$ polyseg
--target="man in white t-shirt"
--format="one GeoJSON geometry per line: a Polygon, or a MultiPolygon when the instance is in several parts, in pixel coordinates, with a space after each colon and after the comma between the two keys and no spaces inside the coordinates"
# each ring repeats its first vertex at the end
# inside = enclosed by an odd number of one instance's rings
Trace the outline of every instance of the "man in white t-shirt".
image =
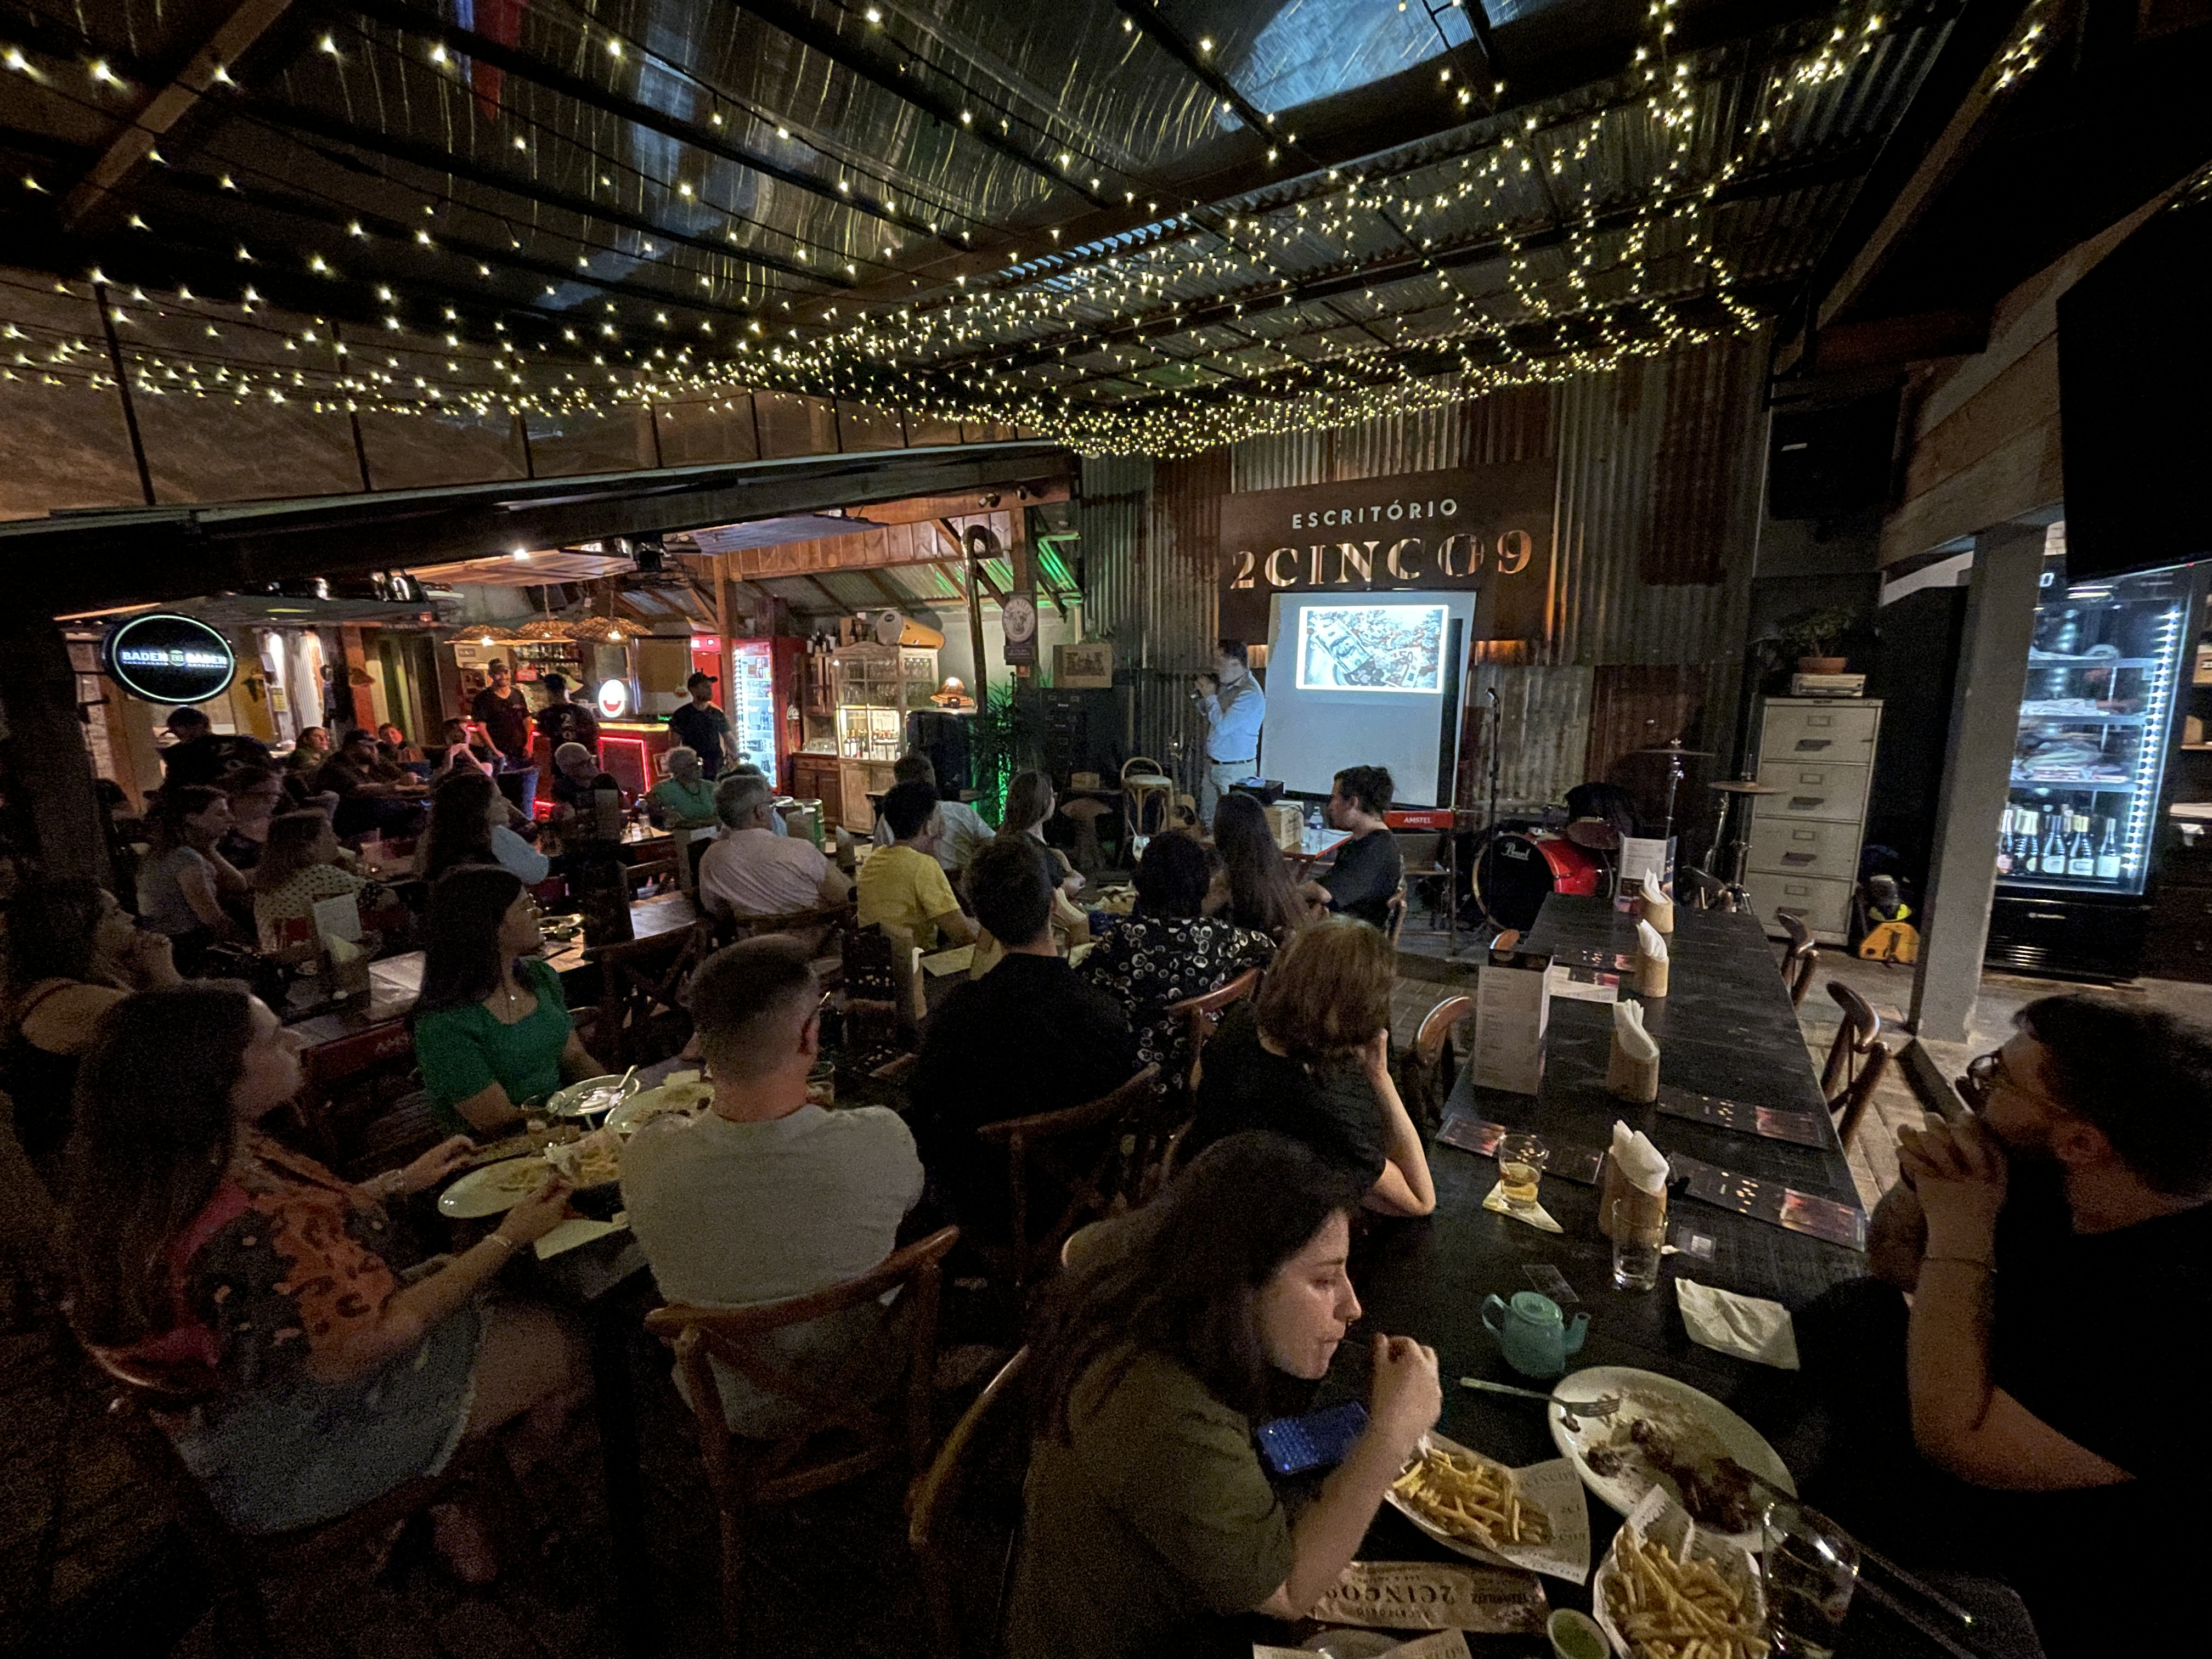
{"type": "Polygon", "coordinates": [[[808,838],[775,836],[768,823],[773,813],[773,790],[764,778],[735,775],[724,780],[715,791],[715,809],[724,828],[701,859],[698,872],[698,895],[709,910],[719,915],[757,916],[781,915],[842,904],[850,897],[851,882],[808,838]]]}
{"type": "MultiPolygon", "coordinates": [[[[811,1293],[872,1270],[894,1251],[899,1224],[921,1196],[925,1177],[911,1133],[897,1114],[883,1106],[830,1110],[807,1102],[807,1079],[818,1055],[821,988],[799,940],[773,935],[732,945],[703,963],[693,981],[690,1008],[716,1087],[711,1109],[694,1120],[667,1115],[639,1128],[623,1152],[623,1198],[632,1227],[668,1303],[732,1308],[811,1293]]],[[[776,1334],[771,1361],[798,1377],[820,1381],[864,1343],[880,1348],[883,1360],[865,1382],[886,1388],[896,1381],[904,1346],[886,1338],[901,1310],[872,1304],[776,1334]]],[[[726,1415],[735,1433],[769,1437],[793,1427],[800,1413],[791,1402],[717,1366],[726,1415]]]]}
{"type": "MultiPolygon", "coordinates": [[[[940,795],[938,807],[943,830],[932,854],[950,876],[963,872],[975,852],[995,838],[995,831],[971,805],[940,795]]],[[[937,788],[937,781],[930,756],[915,750],[900,758],[892,768],[895,784],[919,781],[937,788]]],[[[896,840],[888,818],[878,812],[872,836],[878,847],[890,847],[896,840]]]]}

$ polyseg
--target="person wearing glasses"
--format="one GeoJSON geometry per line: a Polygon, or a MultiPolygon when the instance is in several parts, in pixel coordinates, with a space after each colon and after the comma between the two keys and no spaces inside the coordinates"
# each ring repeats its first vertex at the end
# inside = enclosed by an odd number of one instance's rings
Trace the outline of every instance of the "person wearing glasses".
{"type": "MultiPolygon", "coordinates": [[[[900,1224],[921,1197],[925,1176],[912,1134],[896,1111],[875,1105],[830,1111],[809,1101],[808,1080],[820,1054],[820,1013],[826,1000],[804,940],[773,934],[722,949],[701,965],[690,988],[690,1008],[715,1090],[710,1109],[695,1118],[668,1113],[641,1126],[625,1146],[623,1164],[623,1202],[662,1296],[668,1303],[729,1309],[811,1294],[873,1269],[893,1252],[900,1224]]],[[[776,1333],[773,1364],[818,1383],[839,1374],[860,1346],[873,1347],[861,1390],[895,1384],[906,1346],[885,1336],[906,1310],[872,1304],[776,1333]]],[[[717,1363],[717,1378],[732,1432],[769,1438],[793,1428],[801,1415],[794,1401],[760,1389],[717,1363]]]]}
{"type": "Polygon", "coordinates": [[[1906,1558],[1990,1571],[2022,1594],[2048,1654],[2110,1650],[2105,1588],[2116,1572],[2152,1572],[2142,1551],[2200,1561],[2208,1539],[2200,1494],[2212,1474],[2212,1437],[2200,1412],[2162,1409],[2158,1401],[2197,1399],[2212,1358],[2212,1030],[2160,1009],[2101,995],[2043,998],[2021,1011],[2014,1036],[1970,1069],[1972,1117],[1899,1133],[1899,1182],[1878,1206],[1869,1232],[1869,1278],[1841,1286],[1801,1312],[1796,1324],[1807,1376],[1832,1391],[1837,1454],[1808,1496],[1871,1541],[1906,1558]]]}

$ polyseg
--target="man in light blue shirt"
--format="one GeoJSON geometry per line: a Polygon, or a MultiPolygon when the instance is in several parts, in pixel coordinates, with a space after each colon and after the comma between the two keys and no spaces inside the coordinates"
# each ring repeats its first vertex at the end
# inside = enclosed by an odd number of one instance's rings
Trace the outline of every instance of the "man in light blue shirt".
{"type": "Polygon", "coordinates": [[[1217,641],[1217,674],[1199,676],[1197,698],[1207,724],[1206,766],[1202,778],[1199,807],[1200,820],[1210,826],[1218,800],[1235,785],[1256,775],[1261,730],[1266,712],[1264,695],[1249,672],[1247,645],[1240,640],[1223,639],[1217,641]]]}

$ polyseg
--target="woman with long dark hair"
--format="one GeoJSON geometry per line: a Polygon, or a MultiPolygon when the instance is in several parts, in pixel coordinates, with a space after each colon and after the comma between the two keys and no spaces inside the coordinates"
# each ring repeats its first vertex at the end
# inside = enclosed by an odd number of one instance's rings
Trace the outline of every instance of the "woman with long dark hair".
{"type": "MultiPolygon", "coordinates": [[[[553,1176],[487,1237],[443,1267],[404,1286],[386,1200],[433,1185],[467,1158],[470,1145],[459,1137],[374,1180],[355,1186],[263,1135],[254,1125],[297,1092],[301,1077],[295,1042],[269,1009],[239,985],[210,981],[133,995],[104,1015],[77,1081],[64,1249],[74,1279],[70,1316],[82,1339],[173,1389],[181,1409],[163,1424],[220,1510],[248,1532],[283,1531],[325,1522],[443,1465],[460,1440],[531,1412],[541,1438],[551,1436],[585,1386],[580,1343],[547,1311],[523,1306],[480,1307],[477,1296],[512,1254],[558,1224],[568,1189],[553,1176]]],[[[478,1580],[491,1571],[480,1528],[453,1509],[435,1516],[440,1544],[462,1576],[478,1580]]]]}
{"type": "Polygon", "coordinates": [[[1190,835],[1172,831],[1152,836],[1133,874],[1137,898],[1132,914],[1112,927],[1088,954],[1076,972],[1121,1001],[1138,1036],[1138,1065],[1159,1064],[1163,1085],[1173,1095],[1182,1089],[1189,1061],[1188,1035],[1180,1020],[1165,1013],[1170,1004],[1216,990],[1254,967],[1265,968],[1277,950],[1271,936],[1238,926],[1226,917],[1201,915],[1211,875],[1207,853],[1190,835]]]}
{"type": "Polygon", "coordinates": [[[510,805],[491,776],[471,765],[449,772],[434,786],[429,823],[416,860],[418,872],[434,882],[452,868],[468,864],[500,866],[532,887],[546,879],[551,867],[548,859],[508,827],[510,805]]]}
{"type": "Polygon", "coordinates": [[[557,975],[544,957],[536,905],[517,876],[496,866],[464,866],[447,872],[434,886],[426,912],[426,966],[415,1018],[414,1044],[434,1115],[458,1133],[495,1132],[525,1116],[526,1109],[563,1085],[604,1073],[574,1030],[557,975]]]}
{"type": "Polygon", "coordinates": [[[1278,1136],[1246,1133],[1218,1144],[1193,1162],[1152,1205],[1111,1224],[1049,1294],[1032,1338],[1034,1438],[1007,1643],[1012,1659],[1107,1659],[1189,1651],[1208,1619],[1255,1611],[1295,1620],[1338,1581],[1400,1471],[1441,1410],[1436,1354],[1406,1337],[1374,1336],[1370,1424],[1293,1525],[1267,1480],[1252,1442],[1253,1423],[1268,1414],[1279,1382],[1319,1381],[1360,1308],[1345,1270],[1359,1184],[1300,1145],[1278,1136]]]}
{"type": "Polygon", "coordinates": [[[250,890],[245,878],[224,859],[216,845],[233,824],[228,796],[207,785],[166,787],[156,794],[146,818],[151,848],[141,867],[137,896],[139,913],[146,926],[171,937],[179,969],[188,973],[209,945],[239,931],[224,906],[225,897],[244,897],[250,890]]]}
{"type": "Polygon", "coordinates": [[[1280,939],[1313,917],[1313,908],[1300,894],[1258,799],[1249,794],[1233,792],[1220,798],[1212,824],[1213,842],[1225,865],[1228,890],[1227,915],[1239,927],[1251,928],[1280,939]]]}
{"type": "Polygon", "coordinates": [[[13,1103],[17,1138],[34,1160],[56,1152],[66,1133],[77,1070],[100,1018],[131,992],[179,984],[167,936],[137,927],[112,895],[88,878],[33,880],[18,891],[10,902],[6,937],[7,969],[0,1005],[0,1084],[13,1103]]]}

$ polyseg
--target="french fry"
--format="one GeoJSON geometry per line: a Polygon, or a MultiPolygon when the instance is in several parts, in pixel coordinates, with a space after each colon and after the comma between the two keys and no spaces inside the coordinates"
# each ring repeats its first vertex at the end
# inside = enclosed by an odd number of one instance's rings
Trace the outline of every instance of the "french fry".
{"type": "Polygon", "coordinates": [[[1613,1616],[1637,1659],[1763,1659],[1768,1650],[1754,1612],[1746,1606],[1743,1594],[1723,1577],[1710,1561],[1696,1559],[1679,1560],[1664,1547],[1624,1529],[1615,1547],[1619,1567],[1611,1582],[1613,1616]]]}
{"type": "Polygon", "coordinates": [[[1550,1540],[1549,1522],[1540,1511],[1522,1505],[1513,1490],[1510,1474],[1487,1464],[1432,1447],[1399,1476],[1393,1487],[1401,1499],[1437,1528],[1492,1550],[1504,1543],[1543,1544],[1550,1540]]]}

